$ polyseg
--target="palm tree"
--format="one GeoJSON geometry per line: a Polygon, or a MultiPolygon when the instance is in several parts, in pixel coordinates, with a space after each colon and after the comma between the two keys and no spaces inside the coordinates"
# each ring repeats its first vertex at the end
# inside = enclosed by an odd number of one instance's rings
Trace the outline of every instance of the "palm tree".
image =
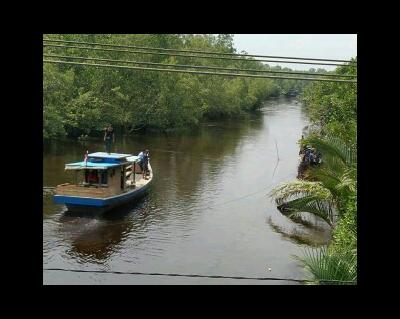
{"type": "MultiPolygon", "coordinates": [[[[270,196],[274,197],[279,209],[289,217],[299,216],[303,212],[307,212],[319,217],[334,228],[338,219],[346,213],[348,203],[356,196],[357,188],[357,156],[356,151],[349,148],[339,139],[331,136],[321,137],[313,136],[306,139],[304,143],[311,144],[323,154],[323,163],[318,167],[310,168],[309,175],[313,181],[297,180],[282,184],[271,191],[270,196]]],[[[336,249],[334,245],[328,248],[323,248],[319,250],[307,251],[305,257],[301,258],[297,257],[310,272],[313,276],[316,283],[330,283],[355,282],[357,278],[357,249],[336,249]]],[[[356,229],[351,229],[350,233],[356,237],[356,229]]]]}
{"type": "Polygon", "coordinates": [[[344,205],[349,196],[354,193],[356,186],[357,161],[356,152],[347,147],[340,139],[331,136],[323,137],[311,136],[303,142],[312,145],[323,154],[323,162],[319,167],[310,168],[309,177],[315,181],[296,180],[291,182],[283,183],[271,191],[270,196],[274,197],[279,209],[287,216],[299,215],[303,212],[307,212],[320,217],[333,228],[337,220],[344,212],[344,205]]]}
{"type": "Polygon", "coordinates": [[[306,251],[306,255],[302,258],[295,256],[293,257],[301,262],[302,262],[306,269],[313,275],[315,283],[322,284],[355,284],[357,280],[357,255],[355,251],[330,252],[329,249],[322,248],[318,250],[314,249],[306,251]]]}

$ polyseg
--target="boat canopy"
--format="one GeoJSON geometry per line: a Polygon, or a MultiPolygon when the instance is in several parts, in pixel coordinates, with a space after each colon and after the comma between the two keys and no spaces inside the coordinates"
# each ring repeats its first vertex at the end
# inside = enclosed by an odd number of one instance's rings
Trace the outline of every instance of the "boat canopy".
{"type": "Polygon", "coordinates": [[[89,158],[92,157],[109,159],[113,158],[114,159],[122,159],[133,155],[131,154],[111,153],[101,152],[98,152],[89,154],[88,155],[89,158]]]}
{"type": "Polygon", "coordinates": [[[96,169],[105,170],[112,167],[116,167],[121,165],[122,164],[112,163],[99,163],[85,162],[83,161],[81,162],[66,164],[65,169],[68,170],[72,170],[91,169],[96,169]]]}
{"type": "Polygon", "coordinates": [[[111,153],[111,154],[100,152],[88,154],[88,159],[85,163],[85,161],[67,164],[66,163],[65,170],[80,170],[89,169],[106,170],[109,168],[115,167],[132,163],[139,161],[139,157],[128,154],[111,153]]]}

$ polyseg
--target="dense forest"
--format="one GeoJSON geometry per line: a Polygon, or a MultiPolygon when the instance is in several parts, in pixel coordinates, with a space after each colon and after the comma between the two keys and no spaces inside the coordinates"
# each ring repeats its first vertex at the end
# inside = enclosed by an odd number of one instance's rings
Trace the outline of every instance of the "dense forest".
{"type": "MultiPolygon", "coordinates": [[[[155,131],[166,132],[195,127],[204,119],[212,119],[236,117],[258,109],[265,98],[302,91],[309,82],[281,79],[266,79],[202,75],[182,74],[136,70],[111,69],[44,63],[43,70],[43,136],[45,140],[67,136],[76,138],[82,135],[98,135],[104,128],[107,123],[111,123],[117,131],[126,134],[136,131],[155,131]]],[[[228,34],[212,35],[170,34],[97,35],[68,35],[44,35],[48,39],[72,40],[123,45],[134,45],[151,47],[209,51],[223,53],[246,53],[236,51],[233,45],[233,35],[228,34]]],[[[108,51],[92,51],[74,48],[45,47],[43,53],[108,59],[138,61],[173,64],[184,64],[262,70],[273,70],[290,71],[290,68],[273,67],[250,58],[243,60],[222,60],[163,55],[155,55],[108,51]]],[[[327,72],[321,69],[310,69],[311,72],[327,72]]]]}
{"type": "MultiPolygon", "coordinates": [[[[326,284],[353,282],[357,282],[357,84],[329,83],[313,82],[302,91],[301,98],[305,104],[311,120],[317,129],[308,136],[300,141],[301,147],[313,147],[322,154],[322,164],[309,168],[305,178],[281,184],[274,189],[271,194],[276,200],[278,205],[284,205],[286,214],[290,217],[296,217],[305,212],[315,215],[327,222],[332,230],[332,239],[328,247],[314,251],[307,251],[304,257],[298,257],[310,272],[317,283],[326,284]]],[[[334,71],[338,74],[356,75],[357,67],[339,67],[334,71]]]]}

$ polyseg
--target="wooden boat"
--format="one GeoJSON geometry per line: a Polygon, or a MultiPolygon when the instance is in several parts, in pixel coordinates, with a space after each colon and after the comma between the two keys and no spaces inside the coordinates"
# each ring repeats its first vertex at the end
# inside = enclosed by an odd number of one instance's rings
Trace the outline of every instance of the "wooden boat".
{"type": "Polygon", "coordinates": [[[127,154],[97,152],[97,153],[88,154],[85,160],[81,162],[66,164],[65,170],[74,172],[74,184],[66,183],[57,186],[53,198],[54,202],[58,204],[65,204],[69,211],[90,212],[97,212],[102,213],[118,206],[131,202],[145,194],[153,178],[153,172],[149,162],[147,176],[143,177],[143,173],[138,163],[140,157],[127,154]]]}

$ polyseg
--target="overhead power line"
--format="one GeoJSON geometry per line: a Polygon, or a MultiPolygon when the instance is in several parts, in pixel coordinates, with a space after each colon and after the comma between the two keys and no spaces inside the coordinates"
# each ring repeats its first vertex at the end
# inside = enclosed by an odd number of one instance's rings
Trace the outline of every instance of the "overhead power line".
{"type": "Polygon", "coordinates": [[[350,83],[357,83],[357,81],[355,80],[330,79],[314,78],[288,77],[267,75],[250,74],[236,73],[210,72],[202,71],[182,70],[159,68],[148,68],[132,66],[127,66],[104,64],[95,64],[65,61],[55,60],[43,60],[43,62],[48,63],[67,64],[72,65],[91,66],[96,67],[113,68],[120,69],[141,70],[156,71],[161,72],[184,73],[194,74],[215,75],[237,77],[263,78],[278,79],[296,80],[313,81],[337,82],[350,83]]]}
{"type": "Polygon", "coordinates": [[[48,39],[42,39],[48,42],[65,43],[84,44],[92,45],[109,47],[130,48],[150,50],[154,50],[170,52],[176,52],[197,53],[210,54],[214,55],[235,56],[253,57],[272,58],[284,59],[299,60],[320,61],[329,62],[333,62],[352,63],[357,64],[357,61],[345,60],[332,59],[310,58],[293,57],[262,55],[243,54],[237,53],[230,53],[218,52],[195,50],[179,49],[161,48],[149,47],[145,46],[125,45],[110,44],[94,42],[76,41],[70,40],[48,39]]]}
{"type": "Polygon", "coordinates": [[[353,78],[357,75],[351,75],[331,74],[306,72],[288,71],[266,70],[247,69],[229,68],[220,67],[212,66],[184,65],[180,64],[170,64],[151,62],[120,60],[110,59],[98,58],[70,56],[51,54],[44,54],[43,57],[61,58],[65,59],[86,60],[108,62],[114,62],[135,64],[142,65],[151,65],[173,67],[203,69],[225,70],[228,71],[245,71],[261,73],[269,73],[286,74],[309,75],[315,76],[334,77],[336,78],[341,77],[348,77],[353,78]]]}
{"type": "MultiPolygon", "coordinates": [[[[63,271],[67,272],[88,273],[116,274],[129,275],[135,275],[156,276],[179,277],[205,278],[222,279],[228,279],[251,280],[276,281],[286,281],[303,283],[310,282],[316,282],[312,280],[302,279],[283,278],[269,277],[256,277],[234,276],[210,275],[188,274],[165,273],[147,272],[130,272],[114,271],[92,270],[79,270],[75,269],[53,268],[45,268],[42,270],[51,271],[63,271]]],[[[319,282],[333,283],[354,284],[357,282],[353,281],[328,280],[319,280],[319,282]]]]}
{"type": "Polygon", "coordinates": [[[103,48],[99,48],[83,46],[68,45],[50,44],[45,44],[44,42],[43,46],[46,47],[73,49],[79,49],[101,51],[113,52],[130,53],[150,55],[172,56],[176,56],[188,58],[198,58],[211,59],[226,60],[245,61],[249,62],[253,61],[264,62],[287,63],[298,64],[325,65],[335,66],[350,67],[354,67],[355,65],[340,64],[332,63],[306,62],[288,61],[280,60],[258,59],[249,59],[234,57],[213,56],[201,55],[191,55],[175,53],[150,52],[135,50],[113,49],[103,48]]]}

